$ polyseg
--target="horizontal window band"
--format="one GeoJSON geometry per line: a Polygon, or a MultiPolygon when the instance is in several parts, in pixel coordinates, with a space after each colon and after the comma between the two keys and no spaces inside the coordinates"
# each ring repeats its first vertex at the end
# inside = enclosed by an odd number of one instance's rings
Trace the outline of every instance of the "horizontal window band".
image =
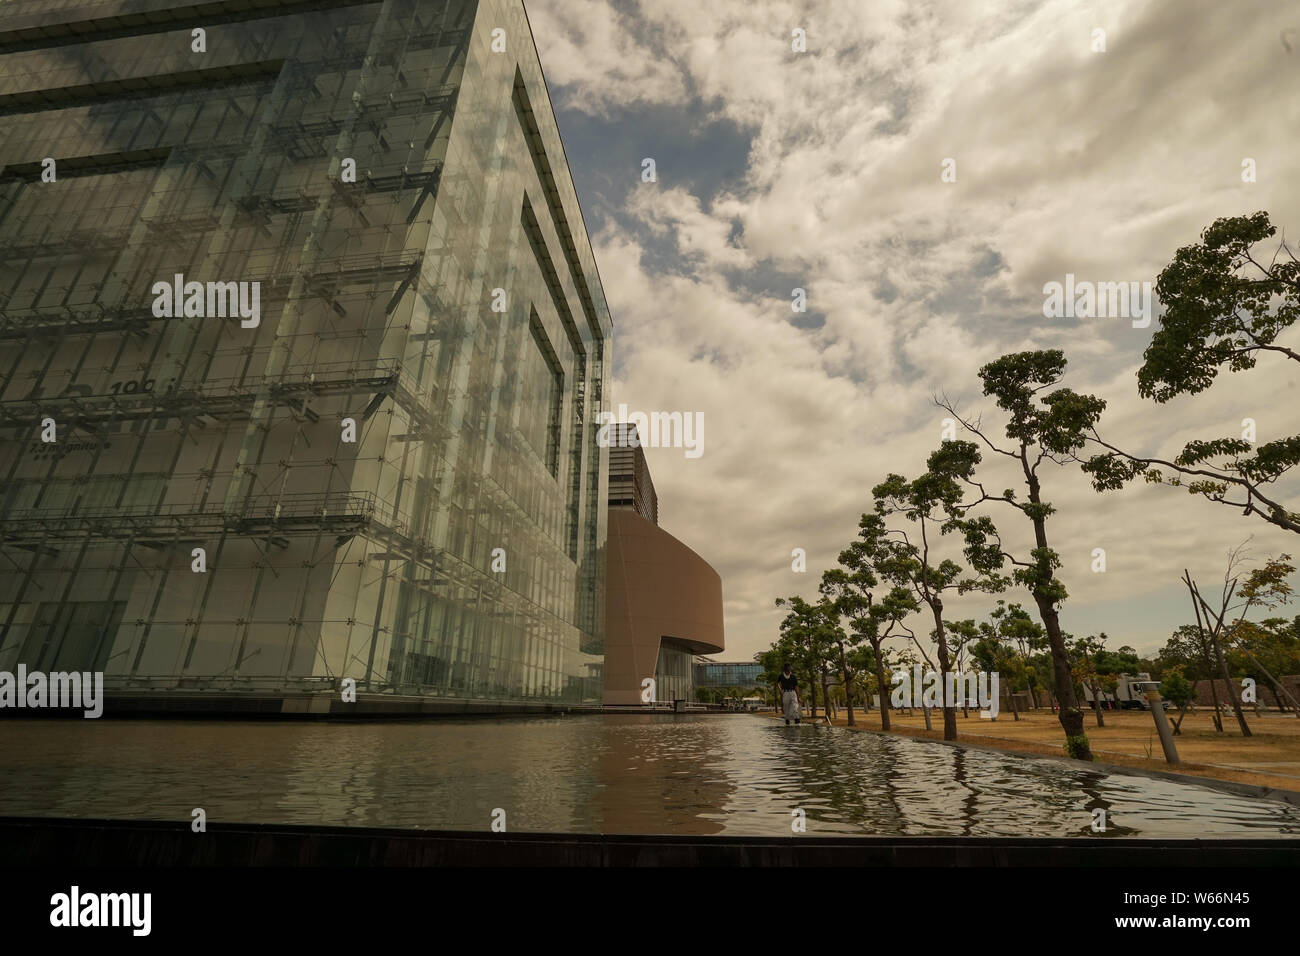
{"type": "Polygon", "coordinates": [[[284,59],[266,61],[124,79],[99,81],[93,83],[0,95],[0,116],[13,115],[97,105],[134,98],[160,96],[175,92],[198,89],[213,89],[268,81],[278,76],[284,66],[284,59]]]}
{"type": "Polygon", "coordinates": [[[97,41],[156,34],[173,30],[186,29],[321,11],[342,7],[375,5],[381,0],[216,0],[209,2],[164,9],[0,31],[0,54],[17,53],[97,41]]]}
{"type": "MultiPolygon", "coordinates": [[[[61,179],[93,175],[104,175],[140,169],[161,167],[171,153],[171,147],[154,148],[75,157],[56,158],[56,177],[61,179]]],[[[19,181],[34,182],[40,180],[44,168],[41,162],[30,162],[0,167],[0,184],[19,181]]]]}

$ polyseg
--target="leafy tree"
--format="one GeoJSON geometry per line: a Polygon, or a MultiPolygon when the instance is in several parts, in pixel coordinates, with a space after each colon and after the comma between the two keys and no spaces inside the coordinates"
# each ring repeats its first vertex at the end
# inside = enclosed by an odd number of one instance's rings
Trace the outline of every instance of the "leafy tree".
{"type": "Polygon", "coordinates": [[[817,686],[821,686],[823,700],[829,704],[828,686],[829,681],[828,666],[832,651],[843,632],[839,625],[830,602],[824,598],[816,603],[810,603],[798,596],[777,599],[776,606],[791,609],[780,626],[781,633],[790,639],[792,664],[796,670],[806,675],[811,692],[811,718],[817,717],[817,686]]]}
{"type": "Polygon", "coordinates": [[[1160,685],[1160,692],[1162,697],[1171,701],[1178,709],[1178,714],[1174,724],[1173,734],[1181,734],[1181,724],[1185,716],[1187,708],[1196,697],[1194,686],[1183,675],[1180,669],[1173,669],[1162,678],[1160,685]]]}
{"type": "MultiPolygon", "coordinates": [[[[1272,685],[1276,696],[1279,692],[1288,698],[1294,706],[1300,706],[1255,655],[1249,638],[1252,633],[1244,628],[1246,614],[1255,607],[1274,609],[1288,602],[1293,591],[1287,580],[1296,571],[1289,554],[1282,553],[1279,557],[1270,559],[1261,567],[1250,572],[1237,594],[1244,602],[1238,606],[1239,613],[1237,620],[1225,628],[1225,640],[1230,646],[1234,644],[1247,657],[1272,685]]],[[[1300,622],[1298,617],[1293,624],[1300,622]]]]}
{"type": "MultiPolygon", "coordinates": [[[[869,711],[872,707],[871,699],[873,694],[881,693],[878,670],[878,658],[873,648],[868,646],[857,646],[848,653],[848,665],[853,675],[854,685],[858,692],[865,709],[869,711]]],[[[882,698],[882,706],[888,705],[882,698]]]]}
{"type": "MultiPolygon", "coordinates": [[[[1148,671],[1132,648],[1126,647],[1121,648],[1116,651],[1111,651],[1099,646],[1095,652],[1094,661],[1097,673],[1101,675],[1110,675],[1148,671]]],[[[1104,643],[1107,638],[1103,632],[1098,638],[1104,643]]]]}
{"type": "MultiPolygon", "coordinates": [[[[1223,369],[1236,372],[1254,368],[1262,352],[1300,363],[1300,353],[1277,343],[1278,337],[1300,318],[1300,263],[1283,240],[1270,259],[1255,248],[1278,233],[1265,211],[1248,216],[1221,218],[1202,232],[1201,242],[1181,248],[1159,276],[1156,289],[1166,312],[1146,351],[1138,376],[1139,393],[1162,404],[1179,395],[1197,394],[1209,388],[1223,369]]],[[[1101,440],[1094,431],[1090,440],[1105,450],[1083,465],[1098,491],[1118,489],[1136,478],[1186,488],[1189,493],[1233,507],[1289,531],[1300,533],[1300,516],[1280,502],[1270,487],[1300,461],[1300,434],[1256,446],[1241,436],[1189,441],[1173,461],[1126,452],[1101,440]]]]}
{"type": "Polygon", "coordinates": [[[990,619],[979,624],[979,638],[971,646],[971,655],[983,671],[999,674],[999,685],[1006,683],[1014,720],[1020,721],[1015,693],[1026,688],[1028,672],[1024,656],[1018,651],[1013,641],[1000,627],[1007,622],[1005,602],[999,601],[997,609],[990,614],[990,619]]]}
{"type": "Polygon", "coordinates": [[[1215,669],[1214,654],[1207,634],[1202,626],[1195,624],[1184,624],[1175,630],[1158,656],[1164,669],[1177,670],[1195,679],[1208,679],[1214,712],[1213,721],[1217,732],[1223,731],[1217,686],[1214,681],[1215,669]]]}
{"type": "Polygon", "coordinates": [[[1075,680],[1087,686],[1092,692],[1094,708],[1098,727],[1104,727],[1102,687],[1103,682],[1099,673],[1095,656],[1100,651],[1106,638],[1102,635],[1076,639],[1070,647],[1074,654],[1074,664],[1072,670],[1075,680]]]}
{"type": "Polygon", "coordinates": [[[829,612],[838,621],[842,617],[850,618],[850,628],[846,631],[841,627],[838,632],[836,646],[844,691],[848,726],[857,726],[852,702],[855,670],[851,662],[854,652],[867,637],[860,627],[855,626],[855,622],[866,613],[872,603],[872,595],[869,589],[878,583],[869,568],[861,568],[851,575],[842,569],[830,569],[824,573],[818,589],[829,604],[829,612]]]}
{"type": "Polygon", "coordinates": [[[944,740],[957,738],[956,711],[946,692],[953,668],[953,659],[943,619],[944,595],[950,592],[964,593],[971,590],[989,590],[1003,586],[1001,582],[982,574],[967,578],[963,568],[951,559],[939,560],[932,550],[937,538],[953,521],[952,509],[960,503],[962,489],[949,469],[951,463],[946,447],[931,453],[926,472],[911,481],[893,472],[871,491],[876,504],[874,514],[863,515],[858,539],[874,557],[873,568],[885,581],[910,590],[917,601],[925,605],[932,614],[943,697],[944,740]],[[917,526],[916,541],[903,529],[886,529],[885,520],[890,517],[900,517],[917,526]]]}
{"type": "MultiPolygon", "coordinates": [[[[945,626],[949,641],[950,650],[953,656],[958,674],[966,673],[965,658],[968,648],[978,640],[980,635],[976,623],[972,618],[955,621],[946,621],[945,626]]],[[[969,698],[963,690],[961,698],[963,716],[969,719],[969,698]]]]}
{"type": "Polygon", "coordinates": [[[1297,634],[1299,619],[1270,618],[1259,622],[1239,621],[1231,625],[1226,639],[1232,648],[1231,657],[1238,671],[1270,686],[1278,709],[1285,711],[1289,707],[1300,713],[1300,705],[1275,676],[1300,672],[1300,638],[1297,634]]]}
{"type": "Polygon", "coordinates": [[[1251,607],[1260,602],[1282,600],[1289,591],[1285,581],[1285,573],[1280,574],[1275,568],[1272,574],[1261,577],[1256,589],[1239,605],[1231,605],[1238,578],[1238,570],[1244,560],[1245,542],[1228,552],[1227,568],[1216,608],[1212,608],[1201,594],[1189,571],[1185,570],[1183,580],[1191,594],[1198,627],[1211,648],[1243,736],[1250,737],[1252,733],[1245,719],[1238,696],[1231,691],[1233,683],[1225,658],[1223,644],[1232,628],[1231,615],[1240,610],[1238,621],[1243,620],[1251,607]],[[1279,585],[1282,589],[1280,598],[1275,595],[1279,585]]]}
{"type": "Polygon", "coordinates": [[[762,678],[768,685],[779,709],[782,697],[777,681],[783,670],[785,664],[789,663],[795,676],[800,678],[801,683],[805,682],[807,649],[805,645],[805,636],[799,622],[792,620],[792,615],[788,615],[780,626],[780,635],[769,651],[764,652],[760,655],[764,670],[762,678]]]}
{"type": "Polygon", "coordinates": [[[783,635],[769,650],[755,654],[755,661],[761,665],[763,669],[758,678],[765,698],[773,703],[774,707],[779,710],[782,703],[777,681],[787,660],[794,666],[795,650],[793,640],[783,635]]]}
{"type": "Polygon", "coordinates": [[[848,617],[855,649],[865,640],[870,646],[871,660],[881,704],[881,726],[884,731],[891,730],[889,692],[891,684],[886,675],[887,663],[884,642],[906,629],[902,622],[920,608],[910,589],[899,585],[892,586],[883,598],[877,599],[874,590],[881,584],[873,566],[876,561],[885,559],[891,555],[884,518],[878,513],[869,513],[862,516],[859,535],[838,557],[839,567],[826,571],[823,577],[823,591],[838,602],[838,611],[848,617]]]}
{"type": "MultiPolygon", "coordinates": [[[[1007,669],[1007,673],[1019,675],[1017,681],[1011,687],[1012,691],[1020,689],[1028,690],[1034,707],[1039,707],[1036,692],[1038,684],[1036,671],[1030,660],[1032,651],[1040,651],[1047,647],[1046,633],[1042,625],[1032,619],[1028,612],[1018,603],[1008,604],[1000,598],[996,606],[989,614],[989,619],[981,624],[981,633],[984,637],[1006,642],[1013,652],[1000,666],[1007,669]]],[[[1014,716],[1019,719],[1018,713],[1014,713],[1015,703],[1013,695],[1012,700],[1014,716]]]]}
{"type": "Polygon", "coordinates": [[[1047,634],[1067,755],[1083,760],[1093,759],[1071,675],[1071,663],[1058,612],[1069,593],[1055,573],[1062,563],[1047,539],[1047,521],[1056,509],[1043,498],[1041,468],[1045,462],[1062,467],[1075,458],[1105,407],[1104,400],[1057,386],[1068,363],[1060,350],[1013,352],[983,366],[979,372],[984,391],[1006,413],[1005,444],[992,441],[980,421],[962,417],[948,400],[936,400],[968,431],[976,435],[993,452],[1014,461],[1024,478],[1025,494],[1022,499],[1012,488],[992,495],[973,477],[980,460],[977,447],[969,442],[950,441],[951,472],[980,492],[977,499],[961,507],[970,508],[985,502],[997,502],[1018,511],[1032,526],[1035,544],[1026,559],[1007,552],[993,523],[986,515],[963,522],[968,557],[991,574],[1008,563],[1013,567],[1012,578],[1030,591],[1047,634]]]}

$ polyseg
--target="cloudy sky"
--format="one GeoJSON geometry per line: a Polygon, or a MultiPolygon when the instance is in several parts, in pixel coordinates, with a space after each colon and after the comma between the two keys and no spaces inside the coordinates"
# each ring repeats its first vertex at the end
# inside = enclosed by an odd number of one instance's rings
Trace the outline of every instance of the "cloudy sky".
{"type": "MultiPolygon", "coordinates": [[[[1254,372],[1224,376],[1208,393],[1159,406],[1139,398],[1134,377],[1151,333],[1122,318],[1045,320],[1043,285],[1052,280],[1149,281],[1213,219],[1265,209],[1288,236],[1300,238],[1300,6],[1286,0],[878,0],[859,2],[529,0],[527,6],[615,324],[614,400],[635,409],[703,412],[705,454],[692,460],[673,448],[648,451],[664,527],[706,557],[723,578],[728,659],[746,659],[776,638],[779,595],[815,595],[818,577],[853,536],[872,487],[890,471],[915,475],[942,434],[938,391],[1000,426],[996,408],[979,393],[978,366],[1010,350],[1057,347],[1071,360],[1066,384],[1108,400],[1102,435],[1122,447],[1172,456],[1191,437],[1238,436],[1243,417],[1255,418],[1260,442],[1297,432],[1296,364],[1266,357],[1254,372]],[[795,547],[807,549],[808,573],[790,571],[795,547]],[[642,183],[643,159],[655,160],[657,183],[642,183]],[[790,307],[795,287],[807,290],[807,312],[790,307]],[[791,51],[794,29],[806,31],[807,52],[791,51]],[[1257,182],[1242,183],[1242,163],[1254,159],[1257,182]],[[944,160],[955,160],[956,182],[940,181],[944,160]]],[[[1257,559],[1300,546],[1294,535],[1172,489],[1143,486],[1098,496],[1076,469],[1045,472],[1045,491],[1060,511],[1048,527],[1069,592],[1064,627],[1153,652],[1188,615],[1182,569],[1210,583],[1222,576],[1225,551],[1252,534],[1257,559]],[[1093,548],[1106,549],[1107,572],[1091,572],[1093,548]]],[[[977,595],[950,603],[951,617],[982,617],[993,599],[977,595]]],[[[995,511],[1009,544],[1028,540],[1018,514],[995,511]]]]}

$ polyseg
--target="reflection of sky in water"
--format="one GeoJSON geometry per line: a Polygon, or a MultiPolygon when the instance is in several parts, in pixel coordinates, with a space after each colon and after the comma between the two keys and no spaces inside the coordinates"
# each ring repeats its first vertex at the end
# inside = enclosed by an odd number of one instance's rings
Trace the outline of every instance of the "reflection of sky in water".
{"type": "Polygon", "coordinates": [[[789,835],[792,808],[806,811],[809,835],[1089,836],[1093,808],[1105,807],[1110,836],[1185,837],[1300,835],[1300,807],[1167,781],[1099,771],[1061,761],[1031,760],[907,739],[818,727],[787,728],[778,722],[744,715],[672,717],[667,715],[385,723],[86,721],[12,721],[0,725],[0,814],[189,820],[192,808],[204,807],[210,821],[225,821],[486,830],[494,808],[505,808],[510,831],[789,835]]]}

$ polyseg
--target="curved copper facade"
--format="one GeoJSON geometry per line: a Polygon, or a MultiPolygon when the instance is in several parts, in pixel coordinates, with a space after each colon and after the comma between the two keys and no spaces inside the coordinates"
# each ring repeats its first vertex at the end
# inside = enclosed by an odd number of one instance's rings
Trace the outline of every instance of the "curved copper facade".
{"type": "Polygon", "coordinates": [[[655,674],[661,639],[670,638],[685,645],[693,654],[718,653],[724,649],[721,579],[715,570],[691,549],[654,524],[629,510],[609,509],[608,518],[604,698],[605,704],[641,704],[641,681],[655,674]]]}

